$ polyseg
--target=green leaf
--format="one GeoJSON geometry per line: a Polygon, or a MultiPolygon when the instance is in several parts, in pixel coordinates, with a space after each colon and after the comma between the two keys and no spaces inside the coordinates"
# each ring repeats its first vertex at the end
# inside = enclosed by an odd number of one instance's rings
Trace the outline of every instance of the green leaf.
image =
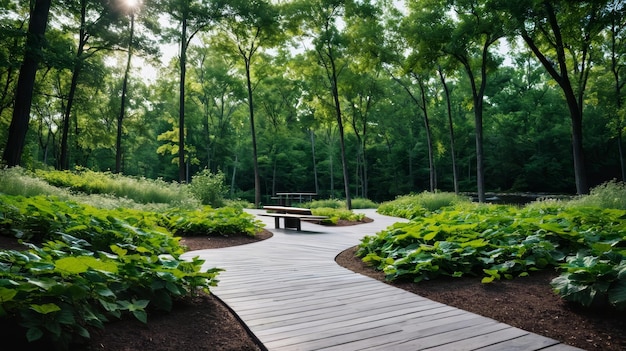
{"type": "Polygon", "coordinates": [[[78,274],[86,272],[89,268],[113,273],[117,273],[117,266],[115,262],[105,262],[90,256],[80,256],[78,257],[66,257],[55,261],[55,270],[62,273],[69,274],[78,274]]]}
{"type": "Polygon", "coordinates": [[[36,327],[34,328],[29,328],[27,331],[26,336],[28,341],[31,342],[35,341],[39,339],[43,336],[44,333],[43,332],[40,328],[36,327]]]}
{"type": "Polygon", "coordinates": [[[41,305],[33,304],[29,307],[38,313],[42,314],[46,314],[60,311],[61,309],[58,305],[51,303],[41,305]]]}
{"type": "Polygon", "coordinates": [[[140,321],[144,323],[147,323],[147,315],[145,311],[141,310],[134,310],[133,313],[134,316],[140,321]]]}
{"type": "Polygon", "coordinates": [[[0,304],[5,302],[12,301],[15,296],[17,295],[18,291],[19,290],[6,288],[4,287],[0,287],[0,304]]]}
{"type": "Polygon", "coordinates": [[[488,283],[492,283],[495,279],[495,277],[494,276],[490,276],[488,277],[483,277],[481,281],[484,284],[488,283]]]}
{"type": "Polygon", "coordinates": [[[626,280],[620,280],[610,288],[608,292],[608,297],[609,301],[612,305],[619,306],[623,310],[626,306],[626,280]]]}

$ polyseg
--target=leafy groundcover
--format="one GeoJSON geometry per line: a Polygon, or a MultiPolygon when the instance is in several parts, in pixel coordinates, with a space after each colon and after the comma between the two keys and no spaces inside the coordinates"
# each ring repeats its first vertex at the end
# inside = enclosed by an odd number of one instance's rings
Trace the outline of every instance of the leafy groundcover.
{"type": "Polygon", "coordinates": [[[184,214],[181,209],[158,213],[124,209],[106,210],[44,196],[28,197],[0,195],[0,235],[16,236],[29,243],[28,251],[0,250],[0,325],[19,326],[15,332],[24,334],[28,342],[41,342],[50,348],[61,349],[88,339],[90,328],[101,328],[107,322],[128,314],[143,322],[147,320],[147,309],[169,311],[177,298],[192,295],[216,285],[220,268],[202,269],[204,261],[197,259],[183,260],[179,257],[184,251],[175,233],[197,233],[209,227],[219,234],[226,234],[230,230],[253,235],[261,226],[252,216],[240,210],[206,208],[184,214]]]}
{"type": "Polygon", "coordinates": [[[567,300],[586,306],[607,306],[619,310],[626,309],[626,210],[585,207],[560,206],[557,202],[521,208],[512,206],[463,204],[444,208],[432,212],[421,211],[409,223],[398,223],[374,236],[367,236],[361,241],[357,255],[384,272],[389,280],[411,280],[415,282],[434,279],[442,275],[455,277],[468,276],[481,276],[484,283],[527,275],[531,271],[557,266],[561,274],[551,282],[554,291],[567,300]]]}

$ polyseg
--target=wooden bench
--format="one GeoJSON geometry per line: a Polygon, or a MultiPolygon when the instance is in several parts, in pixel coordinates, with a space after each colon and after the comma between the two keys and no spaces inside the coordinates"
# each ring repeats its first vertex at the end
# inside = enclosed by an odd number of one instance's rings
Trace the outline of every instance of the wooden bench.
{"type": "Polygon", "coordinates": [[[301,221],[319,222],[329,217],[323,216],[313,216],[310,209],[293,207],[279,206],[264,206],[263,208],[268,212],[260,215],[263,216],[274,217],[275,221],[275,228],[280,228],[280,218],[284,218],[284,228],[294,228],[299,231],[301,231],[301,221]]]}

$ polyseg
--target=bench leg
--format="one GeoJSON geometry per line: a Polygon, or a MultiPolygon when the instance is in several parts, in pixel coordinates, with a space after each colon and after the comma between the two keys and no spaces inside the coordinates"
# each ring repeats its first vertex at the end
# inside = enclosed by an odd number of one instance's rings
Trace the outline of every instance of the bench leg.
{"type": "Polygon", "coordinates": [[[276,229],[280,228],[280,223],[279,221],[280,217],[275,217],[275,227],[276,229]]]}
{"type": "Polygon", "coordinates": [[[300,218],[286,218],[284,219],[285,223],[285,228],[295,228],[299,231],[301,231],[301,223],[300,218]]]}

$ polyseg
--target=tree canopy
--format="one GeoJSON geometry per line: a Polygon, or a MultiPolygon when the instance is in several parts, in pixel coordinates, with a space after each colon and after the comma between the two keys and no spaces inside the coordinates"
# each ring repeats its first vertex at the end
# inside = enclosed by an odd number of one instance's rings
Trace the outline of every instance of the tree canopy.
{"type": "Polygon", "coordinates": [[[488,0],[378,0],[252,1],[144,0],[129,16],[120,0],[52,3],[9,0],[0,12],[0,145],[5,165],[31,168],[54,167],[61,169],[85,168],[184,182],[205,169],[223,173],[230,184],[232,197],[244,198],[258,205],[269,202],[276,192],[317,192],[320,197],[344,198],[349,208],[352,196],[380,201],[423,190],[473,193],[483,202],[488,192],[526,192],[587,193],[592,186],[612,179],[623,180],[626,173],[623,135],[626,130],[625,88],[626,76],[626,7],[621,0],[580,1],[546,0],[507,2],[488,0]]]}

